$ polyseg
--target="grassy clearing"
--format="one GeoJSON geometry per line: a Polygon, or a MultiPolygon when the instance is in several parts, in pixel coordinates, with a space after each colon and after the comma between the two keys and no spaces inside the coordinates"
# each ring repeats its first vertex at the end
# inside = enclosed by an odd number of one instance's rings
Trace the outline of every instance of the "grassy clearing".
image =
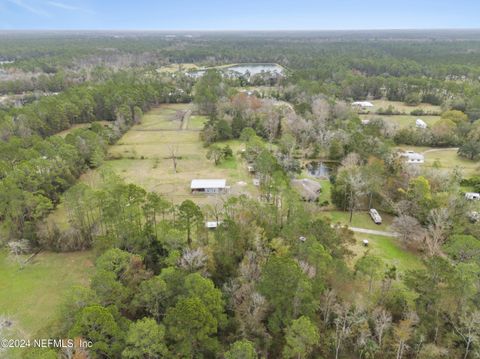
{"type": "Polygon", "coordinates": [[[348,212],[338,211],[333,211],[329,211],[321,212],[322,215],[331,219],[332,223],[339,223],[355,227],[384,231],[388,231],[393,220],[393,217],[389,215],[381,213],[380,214],[382,218],[382,224],[378,225],[373,222],[368,212],[354,212],[352,220],[352,223],[349,223],[349,219],[350,215],[348,212]]]}
{"type": "Polygon", "coordinates": [[[370,120],[376,118],[380,118],[387,122],[395,123],[399,128],[404,128],[415,127],[415,123],[416,119],[420,118],[430,127],[436,123],[442,118],[439,116],[422,116],[400,115],[381,115],[370,114],[366,115],[360,115],[360,119],[368,119],[370,120]]]}
{"type": "Polygon", "coordinates": [[[480,172],[480,163],[477,161],[472,161],[458,156],[457,150],[453,148],[438,148],[414,146],[409,146],[403,145],[398,147],[398,149],[405,150],[412,150],[419,153],[423,153],[425,157],[425,162],[424,166],[429,167],[434,167],[446,171],[454,169],[455,167],[459,167],[465,175],[469,176],[480,172]]]}
{"type": "Polygon", "coordinates": [[[422,262],[418,254],[408,249],[404,248],[397,238],[386,237],[382,236],[365,234],[355,234],[356,242],[350,249],[354,252],[355,257],[353,259],[353,263],[355,263],[357,259],[364,255],[367,250],[371,253],[381,258],[385,264],[391,265],[395,265],[399,271],[404,273],[409,270],[422,268],[423,266],[422,262]],[[362,242],[366,238],[369,242],[369,246],[365,247],[362,242]]]}
{"type": "Polygon", "coordinates": [[[428,113],[438,113],[442,112],[441,107],[429,104],[423,103],[416,106],[410,106],[402,102],[397,101],[379,100],[370,101],[374,106],[372,113],[376,111],[381,108],[386,109],[391,105],[396,111],[407,114],[414,110],[422,110],[428,113]]]}
{"type": "Polygon", "coordinates": [[[157,71],[157,72],[162,73],[171,73],[185,71],[197,70],[199,69],[198,65],[197,65],[193,63],[181,63],[179,64],[172,64],[160,67],[157,71]]]}
{"type": "MultiPolygon", "coordinates": [[[[91,126],[91,123],[81,123],[79,124],[75,124],[73,125],[69,128],[63,131],[57,133],[56,135],[61,137],[64,138],[70,133],[76,129],[81,128],[87,128],[91,126]]],[[[101,124],[105,126],[107,126],[112,123],[108,121],[97,121],[94,123],[98,123],[101,124]]]]}
{"type": "Polygon", "coordinates": [[[87,285],[92,266],[92,252],[60,253],[43,252],[36,256],[25,268],[21,269],[16,259],[8,255],[4,252],[0,252],[0,315],[5,315],[13,321],[14,325],[13,331],[18,334],[20,339],[34,336],[41,330],[50,327],[57,319],[58,307],[65,293],[74,285],[87,285]]]}
{"type": "Polygon", "coordinates": [[[218,144],[224,146],[228,144],[234,152],[234,157],[223,162],[217,166],[206,158],[207,151],[199,137],[199,132],[207,118],[203,116],[191,116],[185,131],[179,130],[181,123],[172,124],[175,113],[180,110],[186,110],[191,107],[187,104],[167,104],[146,113],[141,124],[135,126],[122,137],[116,145],[110,147],[109,152],[110,159],[101,166],[99,171],[90,171],[81,177],[81,181],[94,186],[98,183],[100,170],[109,169],[123,178],[130,183],[134,183],[150,191],[156,191],[176,203],[192,197],[198,204],[208,204],[219,200],[219,196],[196,195],[192,196],[189,186],[192,179],[197,178],[213,179],[218,178],[226,178],[232,194],[251,193],[256,194],[257,190],[252,183],[252,178],[246,169],[246,165],[239,154],[242,144],[238,141],[228,141],[218,144]],[[174,173],[173,164],[171,157],[171,148],[177,148],[177,173],[174,173]]]}

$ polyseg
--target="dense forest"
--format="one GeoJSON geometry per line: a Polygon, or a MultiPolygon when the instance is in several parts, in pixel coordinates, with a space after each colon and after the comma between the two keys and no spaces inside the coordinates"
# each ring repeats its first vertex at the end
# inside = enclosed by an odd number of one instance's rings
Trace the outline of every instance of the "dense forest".
{"type": "MultiPolygon", "coordinates": [[[[480,192],[480,32],[470,31],[389,31],[385,32],[169,33],[88,32],[0,33],[0,250],[12,257],[25,258],[20,267],[35,266],[27,259],[41,252],[89,252],[94,259],[88,282],[69,289],[55,315],[59,319],[33,336],[51,338],[76,338],[74,347],[23,349],[20,358],[215,358],[238,359],[269,358],[419,358],[476,358],[480,356],[480,222],[478,201],[467,196],[480,192]],[[158,106],[172,103],[193,106],[174,115],[183,122],[193,108],[194,116],[206,119],[197,135],[206,152],[205,162],[228,173],[232,159],[255,172],[256,192],[218,196],[216,203],[203,204],[195,194],[175,201],[169,193],[149,190],[102,165],[109,161],[121,161],[108,150],[158,106]],[[368,240],[358,249],[355,217],[374,208],[391,221],[378,236],[389,237],[409,261],[383,256],[368,240]],[[292,184],[303,178],[311,161],[323,161],[330,166],[328,176],[319,182],[327,196],[304,197],[292,184]],[[226,76],[221,67],[239,63],[274,63],[282,66],[284,73],[226,76]],[[450,166],[440,157],[427,166],[411,165],[399,153],[410,146],[422,151],[446,151],[456,160],[450,166]],[[425,128],[398,125],[417,117],[432,119],[425,128]],[[351,106],[354,101],[379,101],[376,111],[351,106]],[[98,173],[100,181],[94,185],[78,179],[89,170],[98,173]],[[61,209],[66,215],[66,228],[52,223],[51,216],[61,209]],[[325,216],[334,213],[346,214],[344,223],[325,216]],[[188,63],[205,72],[195,77],[188,63]],[[206,228],[205,222],[215,219],[215,229],[206,228]],[[92,344],[86,349],[79,345],[81,339],[92,344]]],[[[173,164],[172,179],[177,175],[177,163],[187,159],[171,147],[165,160],[173,164]]],[[[0,335],[9,336],[1,324],[9,316],[0,309],[0,335]]],[[[130,159],[149,160],[133,153],[130,159]]]]}

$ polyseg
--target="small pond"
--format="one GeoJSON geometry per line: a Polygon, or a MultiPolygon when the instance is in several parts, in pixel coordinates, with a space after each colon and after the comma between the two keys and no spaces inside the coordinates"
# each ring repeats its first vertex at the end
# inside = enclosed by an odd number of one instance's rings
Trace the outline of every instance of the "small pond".
{"type": "Polygon", "coordinates": [[[311,162],[306,165],[306,169],[309,174],[317,178],[322,178],[326,179],[329,178],[330,174],[331,174],[332,168],[320,161],[314,161],[312,162],[311,162]]]}

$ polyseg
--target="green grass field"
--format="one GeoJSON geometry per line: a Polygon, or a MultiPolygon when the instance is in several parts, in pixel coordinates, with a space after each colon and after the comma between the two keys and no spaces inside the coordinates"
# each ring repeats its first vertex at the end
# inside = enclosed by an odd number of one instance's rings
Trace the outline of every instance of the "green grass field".
{"type": "Polygon", "coordinates": [[[366,234],[355,234],[356,242],[351,248],[355,255],[353,263],[367,251],[381,258],[385,264],[391,265],[395,265],[399,271],[404,272],[414,269],[422,268],[423,264],[418,254],[408,249],[404,248],[397,238],[366,234]],[[369,242],[368,248],[363,245],[363,239],[367,239],[369,242]]]}
{"type": "Polygon", "coordinates": [[[74,285],[87,285],[92,266],[92,260],[93,256],[91,252],[59,253],[43,252],[39,254],[22,269],[14,257],[8,255],[4,252],[0,252],[0,314],[13,321],[12,331],[22,338],[28,338],[34,336],[40,331],[52,325],[58,318],[58,307],[62,300],[64,294],[74,285]]]}
{"type": "Polygon", "coordinates": [[[400,115],[383,115],[369,114],[367,115],[360,115],[360,119],[367,119],[372,120],[370,119],[380,118],[384,120],[385,122],[389,122],[393,123],[399,127],[397,128],[404,128],[415,127],[415,123],[416,119],[420,118],[430,127],[436,123],[442,118],[439,116],[422,116],[400,115]]]}
{"type": "Polygon", "coordinates": [[[397,148],[405,151],[406,150],[412,150],[419,153],[423,153],[425,157],[425,164],[422,166],[430,167],[434,166],[441,170],[451,170],[458,166],[462,170],[464,174],[468,176],[480,173],[480,163],[477,161],[472,161],[458,156],[456,149],[450,148],[445,149],[440,148],[424,147],[402,145],[397,148]]]}
{"type": "Polygon", "coordinates": [[[379,108],[387,109],[390,105],[397,111],[402,113],[409,114],[414,110],[422,110],[428,113],[434,113],[436,114],[441,112],[441,108],[442,107],[424,103],[422,103],[416,106],[410,106],[402,102],[397,101],[379,100],[370,101],[374,106],[370,112],[375,113],[379,108]]]}
{"type": "Polygon", "coordinates": [[[332,223],[339,223],[355,227],[384,231],[388,231],[393,219],[392,217],[384,213],[380,213],[383,221],[381,225],[374,224],[368,212],[354,212],[351,225],[349,222],[349,218],[350,214],[348,212],[338,211],[326,211],[324,212],[320,212],[322,216],[324,216],[331,219],[332,223]]]}

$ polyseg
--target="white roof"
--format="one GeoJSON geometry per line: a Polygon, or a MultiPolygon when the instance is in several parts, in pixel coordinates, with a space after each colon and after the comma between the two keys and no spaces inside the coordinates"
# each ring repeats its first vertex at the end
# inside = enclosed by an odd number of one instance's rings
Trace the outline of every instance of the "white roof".
{"type": "Polygon", "coordinates": [[[375,106],[370,102],[366,101],[355,101],[357,102],[353,102],[352,105],[355,106],[367,107],[371,107],[375,106]]]}
{"type": "Polygon", "coordinates": [[[424,160],[424,155],[411,151],[407,151],[401,154],[402,156],[407,158],[408,161],[423,162],[424,160]]]}
{"type": "Polygon", "coordinates": [[[191,189],[196,189],[215,188],[226,188],[226,179],[195,179],[191,181],[191,189]]]}
{"type": "Polygon", "coordinates": [[[207,228],[216,228],[223,222],[221,221],[207,221],[205,225],[206,225],[207,228]]]}
{"type": "Polygon", "coordinates": [[[480,197],[480,193],[474,192],[467,192],[466,194],[465,192],[465,197],[470,198],[475,198],[480,197]]]}

